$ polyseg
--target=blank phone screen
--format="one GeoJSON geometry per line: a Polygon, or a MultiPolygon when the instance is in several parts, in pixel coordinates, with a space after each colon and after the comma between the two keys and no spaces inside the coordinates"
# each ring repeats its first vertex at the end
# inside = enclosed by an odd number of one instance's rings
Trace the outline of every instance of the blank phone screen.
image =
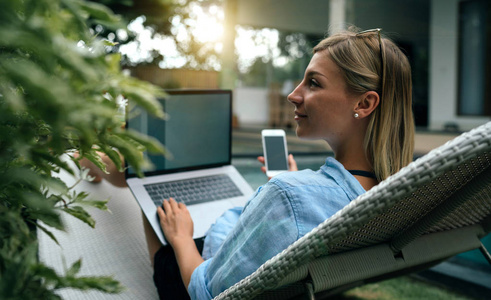
{"type": "Polygon", "coordinates": [[[286,155],[284,143],[284,137],[280,136],[267,136],[264,138],[265,142],[267,159],[267,166],[268,170],[288,170],[287,160],[286,155]]]}

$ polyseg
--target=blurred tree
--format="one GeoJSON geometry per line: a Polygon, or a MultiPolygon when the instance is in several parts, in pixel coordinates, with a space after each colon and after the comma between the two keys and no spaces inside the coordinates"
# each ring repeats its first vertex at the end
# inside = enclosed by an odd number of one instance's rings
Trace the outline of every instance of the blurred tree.
{"type": "MultiPolygon", "coordinates": [[[[129,0],[94,0],[94,2],[98,2],[110,8],[114,13],[122,16],[129,21],[133,20],[140,16],[144,15],[146,17],[145,26],[151,26],[157,32],[165,34],[170,34],[171,23],[170,23],[169,18],[175,13],[174,10],[177,5],[178,7],[178,1],[168,0],[135,0],[137,1],[129,0]]],[[[191,1],[179,1],[184,5],[191,1]]],[[[191,0],[196,1],[198,0],[191,0]]]]}
{"type": "MultiPolygon", "coordinates": [[[[246,67],[243,63],[239,68],[239,78],[244,86],[268,87],[272,83],[280,84],[286,81],[290,81],[295,82],[303,77],[303,74],[310,60],[312,49],[322,38],[321,36],[280,31],[272,29],[258,29],[243,27],[242,32],[247,30],[247,34],[253,42],[250,51],[254,53],[254,48],[268,47],[267,55],[262,54],[256,55],[253,59],[249,58],[249,62],[246,67]],[[277,35],[277,42],[271,43],[272,38],[268,36],[274,31],[277,35]]],[[[238,57],[239,65],[241,57],[238,57]]]]}
{"type": "MultiPolygon", "coordinates": [[[[133,22],[135,19],[143,17],[144,21],[143,25],[147,27],[153,38],[156,34],[171,35],[170,29],[171,27],[170,18],[175,6],[175,1],[171,0],[141,0],[137,1],[129,0],[91,0],[100,3],[111,9],[114,13],[119,15],[124,19],[126,24],[133,22]]],[[[114,44],[106,49],[111,53],[118,53],[121,46],[130,43],[140,43],[134,33],[126,27],[116,29],[103,23],[98,23],[90,22],[89,25],[94,33],[101,37],[105,38],[114,44]]],[[[158,64],[156,63],[163,58],[157,50],[152,50],[147,54],[152,57],[149,62],[147,60],[139,62],[143,64],[148,63],[158,64]]],[[[128,57],[122,54],[121,63],[123,66],[134,65],[128,57]]]]}
{"type": "Polygon", "coordinates": [[[215,46],[216,42],[203,41],[197,32],[198,20],[210,6],[221,7],[223,0],[141,0],[137,1],[127,0],[122,1],[112,0],[93,0],[106,5],[125,18],[130,23],[137,20],[143,20],[142,24],[146,39],[140,40],[137,33],[127,29],[127,34],[120,34],[100,24],[92,29],[99,34],[118,44],[111,50],[116,53],[121,45],[132,43],[139,49],[138,54],[142,59],[127,57],[127,54],[123,53],[122,61],[124,66],[132,66],[142,64],[151,64],[158,65],[163,61],[174,58],[166,56],[158,45],[160,41],[171,39],[182,64],[178,67],[205,70],[219,69],[219,52],[215,46]],[[141,45],[146,42],[153,45],[141,45]]]}
{"type": "MultiPolygon", "coordinates": [[[[122,1],[114,0],[93,0],[104,4],[123,16],[130,23],[135,22],[142,26],[141,31],[146,31],[145,39],[139,38],[137,32],[129,30],[124,34],[120,34],[99,24],[93,26],[93,30],[99,35],[107,38],[116,43],[112,50],[115,54],[126,44],[135,43],[134,48],[138,49],[137,54],[138,58],[132,58],[123,53],[122,61],[124,66],[132,66],[144,64],[159,65],[164,68],[170,68],[174,67],[207,70],[221,70],[221,64],[221,41],[206,41],[201,35],[206,35],[206,32],[197,30],[200,26],[211,25],[199,23],[199,19],[205,14],[213,18],[216,23],[223,23],[222,15],[224,0],[142,0],[138,1],[126,0],[122,1]],[[171,57],[159,48],[159,42],[172,40],[176,53],[171,57]],[[175,66],[167,61],[175,59],[178,55],[179,65],[175,66]],[[213,14],[209,11],[220,11],[213,14]]],[[[271,51],[288,61],[287,65],[279,66],[271,61],[277,57],[258,56],[255,62],[249,63],[250,68],[240,76],[242,82],[248,85],[261,86],[266,86],[270,80],[282,81],[286,78],[295,80],[301,77],[306,65],[304,58],[308,57],[312,48],[322,37],[315,35],[278,31],[278,44],[271,51]]],[[[255,32],[251,37],[257,47],[268,43],[260,29],[247,29],[255,32]]],[[[237,49],[237,51],[248,51],[248,49],[237,49]]],[[[205,28],[209,31],[218,28],[205,28]]],[[[239,54],[238,59],[242,59],[239,54]]]]}
{"type": "Polygon", "coordinates": [[[82,289],[95,289],[112,293],[121,291],[121,286],[110,277],[82,277],[77,275],[81,266],[79,260],[66,270],[65,274],[59,274],[38,261],[36,230],[43,230],[56,242],[56,237],[50,232],[50,228],[64,229],[59,214],[68,213],[93,227],[96,223],[81,205],[88,205],[107,210],[106,200],[90,200],[85,193],[77,193],[51,174],[62,169],[76,176],[66,162],[64,156],[78,164],[79,159],[86,157],[105,171],[105,167],[96,151],[106,153],[121,171],[124,167],[118,153],[122,153],[128,163],[138,171],[145,165],[141,151],[164,153],[164,147],[154,140],[122,128],[124,117],[121,113],[121,104],[128,99],[131,107],[137,104],[155,115],[163,117],[163,112],[155,96],[164,94],[155,87],[124,75],[120,70],[120,54],[107,54],[105,49],[114,45],[94,35],[90,28],[102,24],[113,31],[124,27],[122,20],[101,4],[79,0],[2,0],[0,4],[0,299],[59,299],[55,290],[67,287],[82,289]],[[76,151],[80,153],[80,158],[65,155],[76,151]]]}

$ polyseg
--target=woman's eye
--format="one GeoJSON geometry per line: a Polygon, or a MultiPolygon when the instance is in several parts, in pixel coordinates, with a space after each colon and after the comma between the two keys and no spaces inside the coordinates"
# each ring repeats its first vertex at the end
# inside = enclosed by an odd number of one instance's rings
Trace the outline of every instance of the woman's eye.
{"type": "Polygon", "coordinates": [[[311,87],[318,87],[320,86],[316,80],[314,79],[310,79],[309,83],[311,87]]]}

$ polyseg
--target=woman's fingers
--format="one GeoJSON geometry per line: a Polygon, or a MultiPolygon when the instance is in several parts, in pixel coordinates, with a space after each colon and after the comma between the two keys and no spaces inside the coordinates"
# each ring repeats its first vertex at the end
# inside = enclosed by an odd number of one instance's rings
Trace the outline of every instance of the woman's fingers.
{"type": "Polygon", "coordinates": [[[188,211],[187,210],[187,206],[182,202],[178,202],[177,205],[178,203],[178,208],[184,210],[188,211]]]}
{"type": "Polygon", "coordinates": [[[162,203],[162,207],[164,212],[167,214],[181,210],[187,211],[187,207],[184,203],[180,202],[177,202],[174,198],[170,197],[169,199],[164,199],[162,203]]]}
{"type": "Polygon", "coordinates": [[[193,233],[193,223],[190,215],[185,204],[178,202],[172,198],[167,199],[163,199],[162,206],[157,208],[158,214],[160,218],[160,222],[164,235],[169,243],[174,246],[177,241],[190,238],[192,239],[193,233]]]}
{"type": "Polygon", "coordinates": [[[165,217],[165,213],[163,208],[160,206],[158,206],[157,209],[157,213],[160,219],[164,218],[165,217]]]}
{"type": "Polygon", "coordinates": [[[169,202],[171,209],[174,211],[178,209],[178,205],[174,198],[170,197],[168,202],[169,202]]]}
{"type": "Polygon", "coordinates": [[[263,164],[263,166],[260,167],[261,171],[264,173],[266,173],[266,167],[264,165],[265,164],[265,160],[264,156],[258,156],[257,159],[261,164],[263,164]]]}
{"type": "Polygon", "coordinates": [[[164,199],[162,203],[162,207],[165,214],[170,214],[172,212],[172,208],[171,204],[170,204],[168,199],[164,199]]]}
{"type": "MultiPolygon", "coordinates": [[[[298,167],[296,162],[292,154],[290,154],[289,153],[288,158],[289,171],[298,171],[298,167]]],[[[264,166],[265,162],[265,160],[264,156],[259,156],[258,155],[257,160],[264,165],[260,167],[260,168],[263,173],[266,173],[266,167],[264,166]]],[[[271,177],[268,178],[271,179],[271,177]]]]}
{"type": "Polygon", "coordinates": [[[289,154],[288,158],[289,170],[290,171],[298,171],[297,163],[296,162],[292,154],[289,154]]]}

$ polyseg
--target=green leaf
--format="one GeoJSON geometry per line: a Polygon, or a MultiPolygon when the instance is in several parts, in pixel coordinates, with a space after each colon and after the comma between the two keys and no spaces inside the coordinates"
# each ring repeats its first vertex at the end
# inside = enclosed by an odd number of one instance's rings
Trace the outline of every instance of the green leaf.
{"type": "Polygon", "coordinates": [[[72,203],[78,203],[83,201],[90,195],[86,192],[82,192],[72,191],[72,195],[71,193],[69,202],[72,203]]]}
{"type": "MultiPolygon", "coordinates": [[[[124,95],[130,100],[134,101],[136,104],[144,108],[148,112],[153,115],[159,118],[166,118],[160,103],[155,96],[159,91],[155,90],[148,89],[144,87],[136,85],[128,80],[123,82],[124,95]]],[[[161,95],[164,96],[163,92],[161,95]]]]}
{"type": "Polygon", "coordinates": [[[72,74],[76,76],[82,80],[89,82],[98,79],[100,75],[98,73],[97,67],[92,64],[90,58],[96,56],[93,52],[91,52],[87,49],[82,48],[77,46],[75,42],[64,38],[65,37],[57,36],[53,41],[53,47],[64,51],[57,51],[55,57],[56,61],[60,63],[60,65],[66,68],[71,70],[74,74],[72,74]]]}
{"type": "MultiPolygon", "coordinates": [[[[49,75],[41,68],[33,62],[22,59],[14,61],[10,60],[4,56],[0,56],[0,67],[9,73],[9,76],[18,83],[23,85],[27,89],[48,101],[44,103],[36,103],[42,107],[45,105],[58,104],[60,103],[56,100],[63,101],[59,96],[60,94],[70,96],[71,92],[63,82],[57,78],[49,75]]],[[[51,116],[57,112],[51,111],[51,116]]]]}
{"type": "Polygon", "coordinates": [[[60,245],[58,241],[54,235],[53,233],[43,226],[38,223],[40,222],[36,222],[35,224],[37,228],[41,230],[46,234],[58,245],[60,245]]]}
{"type": "Polygon", "coordinates": [[[98,3],[87,1],[80,1],[79,3],[80,7],[88,13],[92,17],[96,19],[99,23],[104,22],[105,25],[113,26],[119,28],[123,26],[121,22],[121,18],[113,14],[113,13],[110,9],[103,5],[98,3]]]}
{"type": "Polygon", "coordinates": [[[8,106],[14,113],[18,113],[25,110],[26,109],[26,105],[24,100],[21,94],[15,91],[15,87],[13,83],[4,81],[0,83],[0,92],[3,96],[3,98],[8,106]]]}
{"type": "Polygon", "coordinates": [[[138,174],[141,174],[141,169],[144,164],[142,151],[145,150],[143,146],[133,141],[126,140],[120,137],[115,135],[110,136],[106,137],[107,143],[113,147],[117,148],[119,151],[125,158],[129,165],[133,166],[138,174]]]}
{"type": "Polygon", "coordinates": [[[77,206],[69,206],[71,207],[66,207],[62,208],[62,210],[80,220],[89,225],[90,227],[95,228],[95,221],[90,215],[83,207],[77,206]]]}
{"type": "Polygon", "coordinates": [[[100,147],[100,151],[106,154],[111,160],[114,164],[118,171],[123,172],[124,170],[124,168],[123,163],[121,158],[120,153],[110,147],[109,148],[106,144],[100,143],[98,146],[100,147]]]}
{"type": "Polygon", "coordinates": [[[95,289],[103,292],[115,294],[124,291],[125,289],[119,282],[115,280],[111,277],[104,277],[84,277],[68,278],[63,282],[65,287],[69,287],[78,289],[82,290],[95,289]]]}
{"type": "Polygon", "coordinates": [[[55,270],[42,264],[34,264],[32,268],[35,273],[39,276],[43,278],[49,282],[50,284],[54,282],[60,281],[60,275],[59,277],[55,270]]]}
{"type": "Polygon", "coordinates": [[[94,289],[107,293],[119,293],[125,290],[124,288],[119,282],[108,276],[92,277],[83,276],[79,277],[76,276],[81,268],[82,264],[81,260],[77,260],[66,272],[65,276],[58,275],[53,269],[41,264],[35,265],[32,270],[41,277],[45,279],[48,285],[53,285],[56,289],[67,288],[72,288],[82,290],[94,289]]]}
{"type": "Polygon", "coordinates": [[[110,70],[115,73],[120,71],[121,55],[122,54],[116,53],[112,54],[105,57],[105,60],[109,69],[110,70]]]}
{"type": "Polygon", "coordinates": [[[71,267],[67,270],[65,275],[68,277],[75,277],[73,276],[77,275],[81,268],[81,263],[82,263],[81,259],[80,259],[73,263],[71,267]]]}
{"type": "MultiPolygon", "coordinates": [[[[104,45],[107,46],[116,46],[120,43],[110,41],[108,40],[103,40],[104,45]]],[[[109,55],[108,56],[109,58],[109,55]]]]}
{"type": "Polygon", "coordinates": [[[110,212],[107,206],[109,199],[104,199],[106,200],[89,200],[83,201],[83,204],[86,205],[97,208],[97,209],[110,212]]]}
{"type": "Polygon", "coordinates": [[[129,129],[124,132],[125,133],[119,134],[117,135],[120,137],[126,140],[130,140],[130,139],[137,142],[146,148],[145,149],[145,150],[155,154],[160,154],[164,155],[168,154],[164,146],[156,139],[152,137],[144,135],[134,130],[130,129],[129,129]]]}
{"type": "Polygon", "coordinates": [[[110,199],[100,200],[86,200],[89,196],[89,194],[85,192],[80,192],[78,193],[74,191],[72,195],[71,196],[72,200],[71,198],[70,204],[76,203],[82,205],[84,205],[97,208],[98,209],[104,211],[109,211],[107,204],[109,200],[110,199]]]}
{"type": "Polygon", "coordinates": [[[54,208],[54,204],[47,200],[41,193],[27,192],[23,192],[20,196],[23,200],[25,207],[25,213],[32,219],[41,221],[47,225],[55,228],[59,230],[65,230],[59,214],[54,208]]]}
{"type": "Polygon", "coordinates": [[[95,150],[92,149],[86,152],[83,152],[80,158],[86,158],[90,161],[105,173],[108,174],[107,167],[101,157],[95,150]]]}
{"type": "MultiPolygon", "coordinates": [[[[51,194],[63,195],[67,193],[68,192],[68,188],[65,183],[64,181],[57,177],[49,177],[45,178],[45,183],[44,181],[43,186],[49,190],[51,194]]],[[[71,174],[73,174],[73,170],[63,163],[63,166],[69,169],[71,174]]]]}

